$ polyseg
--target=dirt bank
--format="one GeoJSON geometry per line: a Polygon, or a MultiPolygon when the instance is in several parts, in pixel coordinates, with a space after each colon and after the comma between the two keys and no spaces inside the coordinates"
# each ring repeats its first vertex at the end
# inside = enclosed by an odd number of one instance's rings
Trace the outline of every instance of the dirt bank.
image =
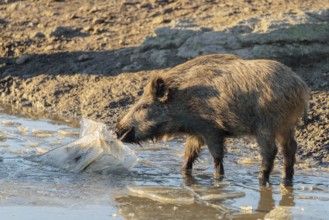
{"type": "Polygon", "coordinates": [[[329,164],[329,43],[329,4],[327,0],[309,1],[298,0],[294,1],[264,1],[240,0],[229,3],[214,0],[204,1],[147,0],[125,1],[51,1],[47,0],[35,1],[31,0],[21,1],[6,0],[0,2],[0,101],[23,108],[27,112],[47,112],[63,118],[73,117],[77,118],[85,117],[109,123],[110,126],[117,121],[141,93],[149,74],[155,71],[163,71],[200,54],[215,53],[234,53],[247,58],[269,58],[279,60],[290,66],[305,79],[313,91],[308,114],[309,123],[307,127],[297,131],[300,148],[299,154],[304,157],[313,157],[324,164],[329,164]]]}

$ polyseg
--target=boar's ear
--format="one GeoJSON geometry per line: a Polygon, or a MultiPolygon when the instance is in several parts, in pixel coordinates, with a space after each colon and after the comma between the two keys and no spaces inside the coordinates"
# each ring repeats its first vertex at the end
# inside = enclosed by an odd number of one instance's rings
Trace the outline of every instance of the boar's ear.
{"type": "Polygon", "coordinates": [[[155,97],[158,98],[159,101],[165,103],[168,99],[168,89],[166,85],[164,80],[160,77],[156,79],[155,78],[155,82],[154,84],[155,88],[154,92],[155,90],[155,97]]]}

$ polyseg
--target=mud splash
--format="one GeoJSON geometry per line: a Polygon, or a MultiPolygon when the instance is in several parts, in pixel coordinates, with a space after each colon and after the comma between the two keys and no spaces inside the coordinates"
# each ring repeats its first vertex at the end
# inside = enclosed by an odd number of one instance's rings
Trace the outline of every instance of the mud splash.
{"type": "Polygon", "coordinates": [[[78,128],[72,128],[56,121],[41,119],[36,120],[9,115],[0,107],[0,155],[2,159],[0,163],[0,217],[8,219],[32,219],[46,217],[52,219],[61,219],[65,217],[71,219],[88,219],[92,218],[103,219],[166,219],[170,218],[181,219],[195,218],[204,219],[274,219],[281,218],[324,219],[329,214],[327,210],[329,203],[329,172],[328,168],[305,163],[299,161],[293,187],[285,187],[281,185],[281,167],[282,161],[279,156],[278,161],[271,178],[273,184],[260,188],[257,178],[259,163],[258,155],[247,149],[240,149],[238,142],[234,143],[225,157],[226,177],[222,180],[214,180],[212,176],[213,171],[211,157],[206,149],[202,152],[200,160],[197,164],[192,177],[183,177],[180,172],[184,152],[183,141],[179,139],[163,143],[153,144],[147,143],[142,147],[130,145],[140,159],[139,163],[134,167],[130,173],[102,175],[94,173],[68,173],[56,168],[25,160],[24,156],[39,154],[77,139],[78,128]]]}

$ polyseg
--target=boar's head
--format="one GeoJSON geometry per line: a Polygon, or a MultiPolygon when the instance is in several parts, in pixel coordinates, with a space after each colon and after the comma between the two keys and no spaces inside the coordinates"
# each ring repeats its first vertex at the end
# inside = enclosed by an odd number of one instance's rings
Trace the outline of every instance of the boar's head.
{"type": "Polygon", "coordinates": [[[177,112],[174,101],[171,97],[171,91],[172,91],[161,76],[157,75],[153,75],[146,86],[143,94],[140,99],[118,123],[116,126],[116,133],[119,139],[125,142],[138,143],[150,139],[150,140],[159,139],[165,135],[175,132],[178,129],[175,122],[175,116],[177,116],[177,112]]]}

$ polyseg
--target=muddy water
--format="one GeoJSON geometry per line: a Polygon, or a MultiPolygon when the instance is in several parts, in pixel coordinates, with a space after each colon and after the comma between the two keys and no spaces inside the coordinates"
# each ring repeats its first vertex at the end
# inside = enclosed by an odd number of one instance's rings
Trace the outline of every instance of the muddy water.
{"type": "Polygon", "coordinates": [[[143,148],[136,146],[130,146],[136,153],[140,160],[130,173],[102,175],[95,173],[69,173],[24,159],[29,156],[39,154],[71,142],[77,139],[78,129],[51,120],[43,119],[36,120],[10,115],[0,107],[0,219],[92,219],[212,219],[326,219],[329,214],[329,175],[328,168],[313,166],[317,164],[300,161],[292,187],[284,187],[281,183],[280,171],[282,162],[279,156],[271,181],[271,185],[260,187],[257,180],[258,162],[258,155],[240,147],[236,144],[228,150],[225,160],[226,176],[221,180],[214,180],[212,176],[213,172],[211,158],[207,150],[204,150],[199,161],[196,166],[192,177],[185,177],[181,175],[180,170],[184,154],[183,141],[179,140],[156,144],[144,144],[143,148]]]}

